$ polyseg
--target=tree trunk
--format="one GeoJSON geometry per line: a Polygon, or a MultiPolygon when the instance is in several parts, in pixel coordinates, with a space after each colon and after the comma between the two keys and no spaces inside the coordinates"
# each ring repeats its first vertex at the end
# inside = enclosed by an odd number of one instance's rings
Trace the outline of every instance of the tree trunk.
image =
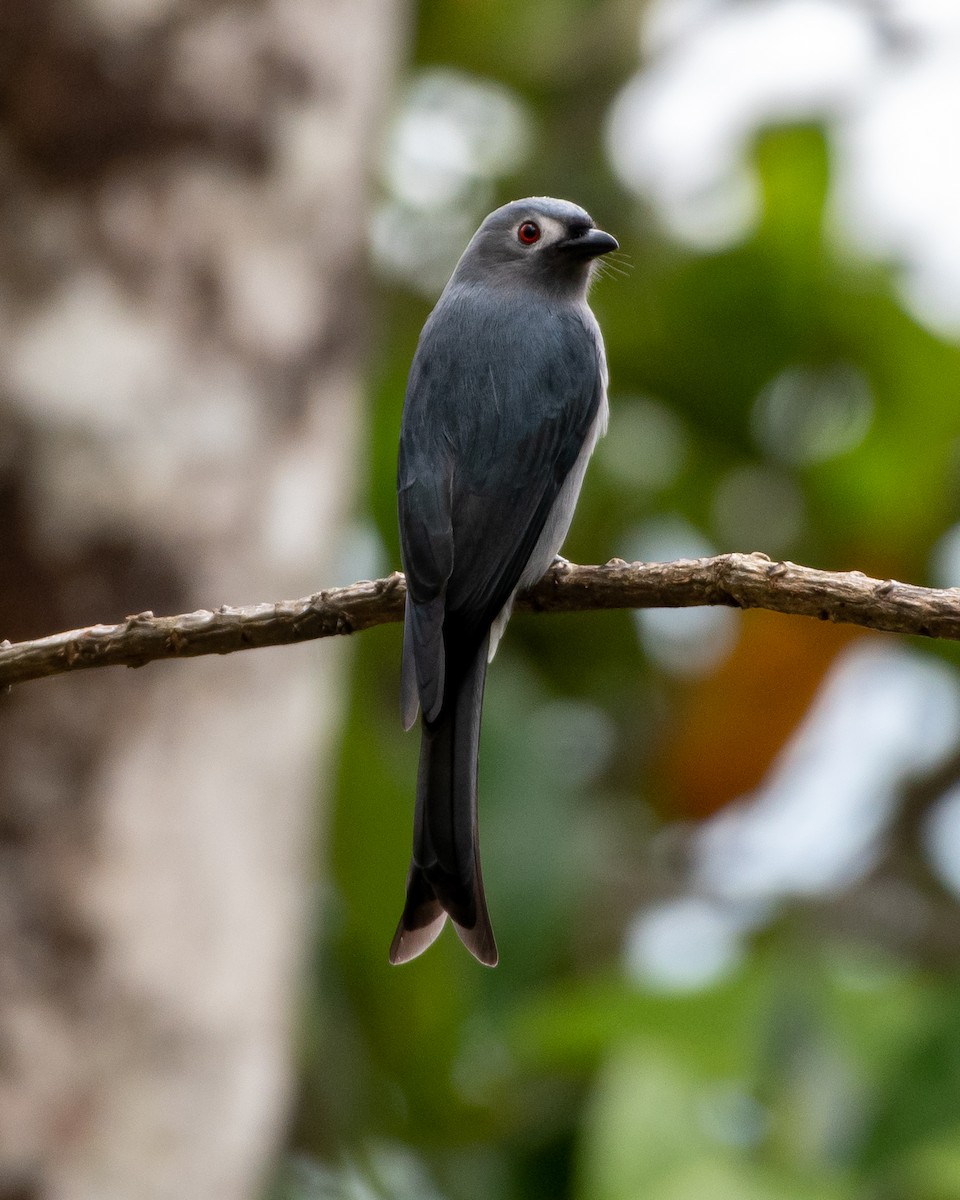
{"type": "MultiPolygon", "coordinates": [[[[399,0],[29,0],[0,0],[0,637],[14,639],[152,609],[161,612],[300,595],[329,582],[351,498],[361,407],[363,213],[370,153],[396,52],[399,0]]],[[[238,1199],[258,1196],[284,1119],[290,1076],[290,1027],[311,889],[318,773],[336,729],[345,647],[331,643],[39,681],[0,698],[0,1200],[238,1199]]]]}

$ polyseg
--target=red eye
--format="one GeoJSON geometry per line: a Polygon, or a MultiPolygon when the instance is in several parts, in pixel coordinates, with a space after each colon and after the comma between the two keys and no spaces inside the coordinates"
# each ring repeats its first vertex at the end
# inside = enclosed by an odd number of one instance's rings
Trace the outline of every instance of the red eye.
{"type": "Polygon", "coordinates": [[[541,234],[540,226],[530,220],[520,225],[517,232],[518,240],[525,245],[531,245],[539,241],[541,234]]]}

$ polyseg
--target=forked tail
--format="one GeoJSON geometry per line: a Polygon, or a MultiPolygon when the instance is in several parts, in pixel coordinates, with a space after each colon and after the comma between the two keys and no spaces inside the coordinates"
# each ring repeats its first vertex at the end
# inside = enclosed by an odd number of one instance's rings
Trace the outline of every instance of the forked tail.
{"type": "Polygon", "coordinates": [[[480,864],[477,819],[477,773],[482,703],[487,661],[486,638],[464,670],[454,670],[448,661],[444,702],[435,721],[423,721],[416,801],[413,856],[408,876],[405,907],[390,949],[390,961],[395,964],[406,962],[423,952],[438,937],[448,914],[463,944],[480,962],[493,967],[499,959],[486,905],[480,864]]]}

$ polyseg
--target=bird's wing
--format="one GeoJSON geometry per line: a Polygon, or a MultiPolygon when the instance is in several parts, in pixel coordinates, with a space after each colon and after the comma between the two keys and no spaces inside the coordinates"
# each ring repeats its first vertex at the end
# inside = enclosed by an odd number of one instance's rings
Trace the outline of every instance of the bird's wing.
{"type": "Polygon", "coordinates": [[[414,716],[417,695],[429,721],[439,711],[448,664],[442,631],[454,632],[465,656],[471,654],[515,589],[565,479],[574,464],[598,412],[604,387],[598,340],[577,310],[540,312],[532,325],[528,313],[503,305],[492,311],[453,314],[458,319],[444,322],[442,310],[425,329],[411,375],[404,412],[398,480],[402,552],[409,591],[404,653],[404,717],[414,716]]]}
{"type": "Polygon", "coordinates": [[[401,449],[398,477],[398,502],[402,558],[407,584],[401,676],[401,712],[404,729],[412,727],[419,705],[429,721],[437,717],[444,695],[445,659],[443,636],[445,590],[453,570],[454,544],[452,522],[452,464],[430,437],[424,437],[415,448],[401,449]]]}

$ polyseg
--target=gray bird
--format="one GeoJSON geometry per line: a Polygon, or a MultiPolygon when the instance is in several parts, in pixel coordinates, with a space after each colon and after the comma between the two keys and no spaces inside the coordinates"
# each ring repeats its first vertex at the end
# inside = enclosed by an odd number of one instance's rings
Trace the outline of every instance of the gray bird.
{"type": "Polygon", "coordinates": [[[402,560],[407,582],[401,682],[402,723],[409,730],[421,709],[422,729],[412,854],[403,913],[390,949],[390,962],[400,964],[420,954],[437,938],[448,914],[462,942],[481,963],[496,966],[498,955],[484,895],[477,830],[478,750],[485,674],[509,617],[516,591],[539,580],[554,560],[568,530],[590,455],[607,426],[607,369],[600,330],[586,300],[596,258],[618,248],[615,238],[597,228],[582,207],[554,198],[528,198],[505,205],[487,216],[470,242],[423,329],[408,380],[400,434],[398,498],[402,560]]]}

